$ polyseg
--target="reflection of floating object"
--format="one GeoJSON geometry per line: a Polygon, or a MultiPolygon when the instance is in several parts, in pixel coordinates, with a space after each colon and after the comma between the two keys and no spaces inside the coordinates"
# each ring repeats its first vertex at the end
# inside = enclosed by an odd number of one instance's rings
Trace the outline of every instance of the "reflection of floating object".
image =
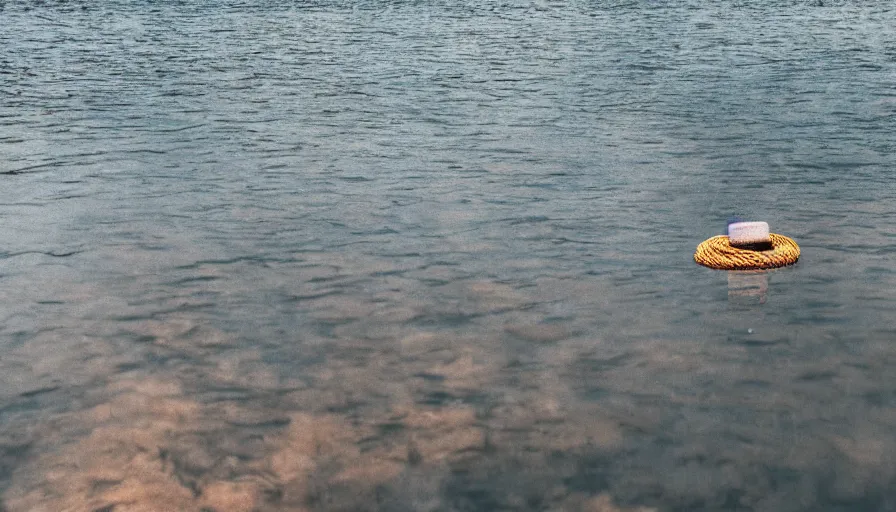
{"type": "Polygon", "coordinates": [[[736,271],[728,272],[728,296],[729,302],[747,305],[753,303],[763,304],[767,301],[768,283],[768,275],[766,271],[762,270],[754,271],[736,271]]]}
{"type": "Polygon", "coordinates": [[[730,246],[741,247],[757,244],[770,244],[771,242],[768,223],[764,222],[736,222],[728,225],[728,234],[730,246]]]}
{"type": "Polygon", "coordinates": [[[694,255],[694,259],[698,264],[712,268],[728,270],[745,270],[764,269],[782,267],[796,263],[800,255],[800,249],[792,238],[772,233],[769,234],[771,248],[766,250],[756,250],[749,248],[735,247],[730,244],[728,236],[722,235],[711,238],[699,244],[694,255]]]}

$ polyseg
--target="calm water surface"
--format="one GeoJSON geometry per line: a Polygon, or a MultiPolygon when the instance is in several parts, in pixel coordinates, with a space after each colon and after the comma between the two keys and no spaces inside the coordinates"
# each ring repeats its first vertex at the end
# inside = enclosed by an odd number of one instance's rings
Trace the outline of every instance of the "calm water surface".
{"type": "Polygon", "coordinates": [[[896,11],[885,2],[558,2],[194,1],[0,1],[0,510],[19,511],[287,510],[490,511],[896,510],[896,181],[896,11]],[[698,267],[690,259],[698,242],[720,232],[731,214],[762,220],[801,243],[800,264],[766,274],[730,274],[698,267]]]}

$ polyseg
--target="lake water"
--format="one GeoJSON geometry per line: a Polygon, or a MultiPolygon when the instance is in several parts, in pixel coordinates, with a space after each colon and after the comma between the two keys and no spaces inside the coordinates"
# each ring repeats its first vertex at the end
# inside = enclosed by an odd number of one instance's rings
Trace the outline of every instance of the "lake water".
{"type": "Polygon", "coordinates": [[[696,2],[517,1],[497,2],[25,0],[0,4],[0,511],[498,511],[896,510],[896,121],[896,10],[885,1],[696,2]],[[714,272],[691,261],[697,243],[721,232],[731,214],[762,221],[801,244],[798,265],[761,274],[714,272]]]}

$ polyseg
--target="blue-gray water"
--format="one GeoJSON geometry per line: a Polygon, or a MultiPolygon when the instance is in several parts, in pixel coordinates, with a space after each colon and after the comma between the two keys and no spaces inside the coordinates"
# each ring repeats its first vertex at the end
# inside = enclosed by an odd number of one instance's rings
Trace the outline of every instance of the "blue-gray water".
{"type": "Polygon", "coordinates": [[[38,1],[0,2],[0,511],[286,510],[489,511],[896,510],[896,183],[896,11],[886,2],[564,2],[38,1]],[[803,248],[799,265],[757,276],[713,271],[693,264],[693,249],[735,214],[768,222],[803,248]]]}

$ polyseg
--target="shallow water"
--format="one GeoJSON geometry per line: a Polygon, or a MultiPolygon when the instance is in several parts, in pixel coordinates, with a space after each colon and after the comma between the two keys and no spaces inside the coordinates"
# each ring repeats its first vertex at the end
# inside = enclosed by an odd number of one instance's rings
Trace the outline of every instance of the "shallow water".
{"type": "Polygon", "coordinates": [[[619,2],[160,2],[0,2],[0,510],[440,510],[896,510],[896,325],[894,139],[896,107],[896,10],[877,2],[679,3],[673,6],[619,2]],[[802,246],[798,265],[762,274],[732,274],[700,268],[690,259],[698,242],[720,232],[731,214],[764,220],[802,246]]]}

